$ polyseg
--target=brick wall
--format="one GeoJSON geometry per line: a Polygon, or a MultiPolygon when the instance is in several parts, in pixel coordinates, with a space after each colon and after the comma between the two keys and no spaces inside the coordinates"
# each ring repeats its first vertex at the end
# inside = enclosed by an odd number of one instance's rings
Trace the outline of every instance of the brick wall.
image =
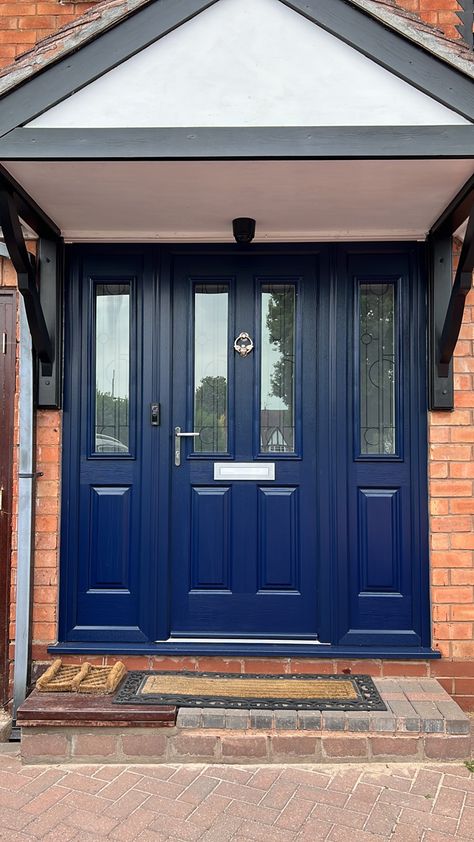
{"type": "Polygon", "coordinates": [[[73,2],[53,0],[6,0],[0,0],[0,67],[10,64],[16,56],[28,50],[36,43],[69,22],[79,17],[87,11],[95,3],[86,1],[73,2]]]}
{"type": "Polygon", "coordinates": [[[460,37],[459,32],[456,27],[460,22],[457,12],[462,8],[457,0],[395,0],[398,6],[415,13],[419,17],[426,22],[441,29],[447,37],[457,39],[460,37]]]}
{"type": "MultiPolygon", "coordinates": [[[[0,0],[0,67],[10,64],[16,56],[30,49],[33,45],[65,24],[78,18],[94,5],[94,0],[38,0],[0,0]]],[[[397,4],[404,9],[415,12],[421,19],[442,29],[448,38],[460,38],[456,25],[460,22],[456,13],[460,7],[457,0],[396,0],[397,4]]]]}
{"type": "MultiPolygon", "coordinates": [[[[463,663],[457,666],[453,663],[444,666],[445,678],[444,685],[448,691],[463,697],[462,701],[467,707],[469,695],[474,708],[474,382],[474,289],[467,299],[461,331],[454,358],[455,409],[452,413],[436,412],[430,413],[429,434],[431,576],[433,643],[447,661],[463,663]]],[[[455,263],[460,250],[458,242],[455,246],[455,263]]]]}

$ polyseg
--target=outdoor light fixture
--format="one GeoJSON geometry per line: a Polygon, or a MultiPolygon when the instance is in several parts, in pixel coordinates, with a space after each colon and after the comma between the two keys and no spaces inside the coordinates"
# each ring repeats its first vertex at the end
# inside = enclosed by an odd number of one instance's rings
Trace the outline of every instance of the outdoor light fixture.
{"type": "Polygon", "coordinates": [[[251,218],[242,217],[234,219],[232,223],[233,229],[233,235],[237,243],[249,244],[253,240],[255,235],[256,221],[251,218]]]}

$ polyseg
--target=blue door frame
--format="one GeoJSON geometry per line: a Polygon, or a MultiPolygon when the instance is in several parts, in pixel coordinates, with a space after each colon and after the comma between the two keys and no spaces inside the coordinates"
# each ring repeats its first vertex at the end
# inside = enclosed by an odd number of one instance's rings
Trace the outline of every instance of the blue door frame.
{"type": "MultiPolygon", "coordinates": [[[[308,246],[167,246],[70,246],[66,309],[60,613],[58,652],[228,652],[330,656],[437,657],[430,649],[427,488],[426,331],[424,249],[416,243],[308,246]],[[310,289],[300,328],[308,333],[306,374],[300,382],[301,390],[315,399],[315,418],[309,413],[304,439],[312,440],[307,468],[316,477],[317,550],[314,630],[282,629],[281,637],[295,643],[169,642],[174,610],[171,559],[180,520],[177,511],[185,471],[178,478],[173,516],[173,482],[179,469],[173,465],[173,427],[190,423],[189,347],[185,336],[189,318],[189,288],[177,281],[177,266],[188,279],[193,275],[192,264],[207,262],[211,273],[235,276],[236,255],[275,273],[284,261],[314,267],[314,289],[310,289]],[[109,456],[92,452],[94,369],[94,344],[92,340],[94,284],[123,283],[125,278],[131,289],[130,453],[109,456]],[[396,403],[396,443],[393,454],[377,456],[359,453],[358,319],[360,284],[393,286],[397,318],[396,354],[399,373],[396,403]],[[150,404],[160,402],[161,426],[150,425],[150,404]],[[322,645],[306,646],[300,638],[316,636],[322,645]]],[[[181,634],[213,637],[209,626],[201,632],[194,623],[181,623],[181,634]]],[[[208,471],[197,483],[212,489],[211,475],[201,459],[199,469],[208,471]]],[[[264,626],[260,636],[253,626],[249,636],[266,637],[264,626]]],[[[186,471],[193,461],[184,448],[186,471]]],[[[246,300],[248,314],[254,305],[246,300]]],[[[258,458],[254,448],[246,452],[258,458]]],[[[258,395],[255,387],[249,401],[258,395]]]]}

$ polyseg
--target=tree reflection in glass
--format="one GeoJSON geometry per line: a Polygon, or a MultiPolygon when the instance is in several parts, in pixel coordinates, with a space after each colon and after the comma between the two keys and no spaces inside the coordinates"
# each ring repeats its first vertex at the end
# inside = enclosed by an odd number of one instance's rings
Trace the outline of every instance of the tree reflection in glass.
{"type": "Polygon", "coordinates": [[[195,452],[212,453],[226,453],[228,448],[227,409],[228,398],[227,379],[228,357],[228,286],[224,284],[198,284],[194,289],[194,430],[200,433],[200,437],[195,439],[194,448],[195,452]]]}
{"type": "Polygon", "coordinates": [[[95,288],[96,314],[95,362],[96,374],[95,413],[95,431],[94,448],[96,453],[129,453],[129,443],[130,334],[129,321],[130,284],[97,284],[95,288]]]}
{"type": "Polygon", "coordinates": [[[295,316],[296,290],[294,284],[262,285],[261,297],[261,388],[260,417],[260,442],[261,452],[276,453],[292,453],[295,449],[295,316]]]}

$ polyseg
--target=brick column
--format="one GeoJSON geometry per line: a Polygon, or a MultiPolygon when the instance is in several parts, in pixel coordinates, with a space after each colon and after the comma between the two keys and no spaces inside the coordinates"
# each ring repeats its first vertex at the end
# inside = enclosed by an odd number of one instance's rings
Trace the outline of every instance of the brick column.
{"type": "Polygon", "coordinates": [[[474,456],[474,289],[468,296],[459,340],[454,354],[455,408],[453,412],[434,412],[430,414],[429,431],[429,443],[432,613],[433,625],[433,643],[445,658],[459,663],[448,665],[437,664],[436,672],[445,677],[444,686],[452,693],[463,696],[474,696],[474,456]]]}

